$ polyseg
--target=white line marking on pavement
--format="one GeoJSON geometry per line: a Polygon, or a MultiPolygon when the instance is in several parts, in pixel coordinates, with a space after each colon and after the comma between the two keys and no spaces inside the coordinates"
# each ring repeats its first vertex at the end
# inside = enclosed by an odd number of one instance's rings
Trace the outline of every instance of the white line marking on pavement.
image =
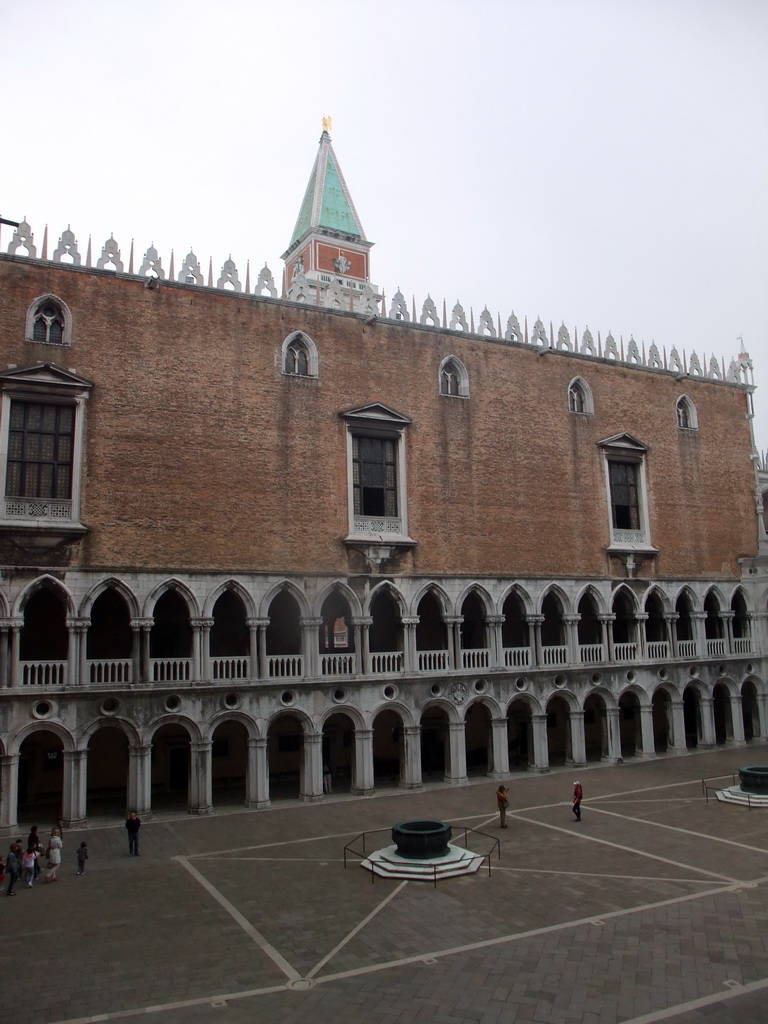
{"type": "Polygon", "coordinates": [[[358,933],[407,886],[409,880],[404,880],[375,908],[352,929],[329,953],[318,962],[306,976],[308,978],[313,978],[322,967],[328,962],[358,933]]]}
{"type": "Polygon", "coordinates": [[[510,943],[583,926],[594,926],[594,922],[629,916],[638,913],[702,899],[731,891],[729,887],[719,887],[703,892],[688,894],[679,897],[601,914],[598,919],[595,915],[526,931],[474,942],[441,950],[418,953],[395,960],[366,966],[317,978],[318,984],[376,972],[413,963],[421,963],[427,958],[439,958],[456,955],[506,943],[510,943]]]}
{"type": "Polygon", "coordinates": [[[660,861],[685,870],[689,870],[731,883],[736,884],[739,880],[732,877],[681,862],[655,854],[613,842],[593,836],[587,832],[581,831],[576,832],[573,827],[567,828],[546,823],[524,817],[515,812],[511,816],[518,820],[552,830],[565,833],[571,836],[575,835],[586,841],[608,846],[615,849],[634,854],[641,857],[660,861]]]}
{"type": "MultiPolygon", "coordinates": [[[[572,875],[581,878],[605,878],[621,880],[659,882],[682,883],[700,885],[711,885],[711,879],[697,879],[684,877],[646,876],[631,874],[626,875],[611,873],[602,873],[532,868],[510,867],[500,867],[493,864],[492,869],[493,873],[500,872],[561,875],[566,876],[572,875]]],[[[738,887],[753,887],[753,883],[740,883],[738,887]]]]}
{"type": "Polygon", "coordinates": [[[592,808],[595,813],[618,818],[647,826],[681,833],[685,835],[725,844],[754,852],[765,854],[768,852],[764,847],[757,847],[709,834],[701,833],[675,826],[645,819],[638,818],[597,807],[592,808]]]}
{"type": "Polygon", "coordinates": [[[623,1024],[656,1024],[660,1022],[672,1020],[682,1014],[713,1005],[748,993],[757,992],[768,987],[768,977],[745,984],[729,987],[728,991],[711,995],[677,1005],[624,1021],[623,1024]]]}
{"type": "Polygon", "coordinates": [[[302,976],[256,928],[198,871],[188,861],[185,857],[176,857],[177,862],[181,864],[239,925],[249,936],[286,975],[290,979],[295,981],[302,976]]]}

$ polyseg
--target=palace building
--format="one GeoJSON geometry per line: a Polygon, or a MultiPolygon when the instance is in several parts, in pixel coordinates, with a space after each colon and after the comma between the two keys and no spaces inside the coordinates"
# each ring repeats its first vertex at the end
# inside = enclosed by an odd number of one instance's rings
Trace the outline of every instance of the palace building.
{"type": "Polygon", "coordinates": [[[93,815],[182,805],[199,815],[235,801],[261,809],[277,798],[324,799],[324,767],[335,791],[365,796],[384,786],[418,787],[572,764],[674,755],[719,744],[763,743],[768,735],[766,692],[768,545],[762,514],[768,475],[752,440],[752,364],[743,352],[728,365],[689,353],[502,315],[387,296],[371,282],[370,248],[326,129],[284,260],[282,289],[267,267],[244,280],[232,260],[206,274],[194,252],[166,264],[154,247],[126,259],[114,237],[84,256],[72,230],[39,244],[26,221],[6,237],[0,265],[0,830],[7,833],[49,809],[75,825],[93,815]]]}

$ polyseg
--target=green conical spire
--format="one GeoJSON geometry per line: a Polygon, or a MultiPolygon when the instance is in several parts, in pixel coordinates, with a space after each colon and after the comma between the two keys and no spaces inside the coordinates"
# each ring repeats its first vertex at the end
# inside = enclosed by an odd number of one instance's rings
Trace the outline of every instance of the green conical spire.
{"type": "Polygon", "coordinates": [[[320,140],[319,150],[312,170],[289,246],[289,251],[304,235],[313,230],[327,231],[332,234],[341,234],[365,241],[365,236],[332,146],[329,133],[324,130],[320,140]]]}

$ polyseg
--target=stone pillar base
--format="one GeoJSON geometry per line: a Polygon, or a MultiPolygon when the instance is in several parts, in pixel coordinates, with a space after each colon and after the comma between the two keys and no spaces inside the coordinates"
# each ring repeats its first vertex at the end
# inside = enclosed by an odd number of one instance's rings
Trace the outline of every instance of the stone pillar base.
{"type": "Polygon", "coordinates": [[[636,751],[635,755],[636,759],[645,760],[656,759],[657,755],[656,751],[652,752],[636,751]]]}
{"type": "Polygon", "coordinates": [[[317,803],[322,802],[323,798],[323,794],[300,794],[299,799],[304,802],[309,803],[317,803]]]}
{"type": "Polygon", "coordinates": [[[198,816],[213,814],[214,813],[214,809],[213,805],[209,805],[205,806],[193,807],[188,808],[188,814],[198,816]]]}
{"type": "Polygon", "coordinates": [[[546,774],[550,772],[550,766],[542,767],[534,765],[529,765],[526,770],[529,772],[536,774],[546,774]]]}
{"type": "Polygon", "coordinates": [[[62,819],[63,827],[68,829],[73,828],[81,828],[87,826],[87,816],[75,819],[62,819]]]}
{"type": "Polygon", "coordinates": [[[497,781],[502,781],[511,778],[511,772],[494,771],[490,771],[486,773],[486,777],[492,780],[497,781]]]}
{"type": "Polygon", "coordinates": [[[465,776],[466,777],[458,778],[444,777],[444,781],[455,787],[467,785],[469,784],[469,779],[465,776]]]}
{"type": "Polygon", "coordinates": [[[424,787],[422,782],[415,783],[399,782],[399,788],[411,791],[423,791],[424,787]]]}
{"type": "Polygon", "coordinates": [[[619,756],[613,756],[605,755],[600,758],[601,763],[610,764],[616,765],[625,763],[623,757],[619,756]]]}
{"type": "Polygon", "coordinates": [[[674,756],[680,756],[684,755],[688,753],[688,747],[680,747],[668,746],[666,752],[667,755],[674,756]]]}
{"type": "Polygon", "coordinates": [[[350,788],[350,794],[355,796],[366,797],[372,796],[376,793],[374,788],[350,788]]]}
{"type": "Polygon", "coordinates": [[[271,805],[271,801],[268,799],[264,800],[244,801],[244,806],[248,809],[263,809],[268,807],[271,805]]]}

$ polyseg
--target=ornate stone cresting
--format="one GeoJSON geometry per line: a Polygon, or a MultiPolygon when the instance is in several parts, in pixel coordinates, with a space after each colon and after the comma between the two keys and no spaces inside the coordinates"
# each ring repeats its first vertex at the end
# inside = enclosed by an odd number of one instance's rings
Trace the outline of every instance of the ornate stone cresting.
{"type": "MultiPolygon", "coordinates": [[[[673,373],[680,378],[691,377],[750,389],[754,387],[752,362],[745,351],[727,364],[716,356],[682,352],[674,344],[668,352],[652,342],[647,349],[631,336],[625,347],[624,342],[617,343],[610,331],[602,343],[599,331],[596,340],[587,326],[580,336],[575,327],[572,336],[563,321],[554,338],[551,324],[549,331],[538,316],[528,337],[527,319],[524,331],[515,312],[510,312],[505,325],[500,313],[495,318],[486,305],[475,322],[473,313],[468,319],[463,305],[457,300],[448,319],[444,301],[442,323],[435,301],[428,295],[418,316],[415,296],[411,310],[400,288],[394,292],[387,311],[386,300],[366,281],[352,292],[338,280],[327,285],[308,280],[301,256],[293,263],[289,290],[283,295],[287,300],[371,318],[392,320],[470,334],[478,337],[563,353],[576,352],[581,356],[620,362],[629,366],[673,373]]],[[[190,249],[177,276],[173,270],[173,256],[169,278],[181,284],[222,288],[243,294],[237,268],[229,255],[214,286],[212,260],[206,281],[195,253],[190,249]]],[[[7,249],[9,255],[19,258],[48,260],[47,225],[39,257],[31,226],[25,218],[14,231],[7,249]]],[[[82,268],[83,262],[75,235],[68,224],[51,256],[53,262],[82,268]]],[[[153,243],[145,252],[137,274],[154,287],[167,276],[158,252],[153,243]]],[[[111,234],[104,244],[95,265],[97,269],[126,273],[119,245],[111,234]]],[[[278,299],[278,293],[272,273],[265,263],[257,278],[254,295],[278,299]]],[[[127,273],[135,277],[132,241],[127,273]]],[[[250,291],[248,274],[245,291],[250,291]]]]}

